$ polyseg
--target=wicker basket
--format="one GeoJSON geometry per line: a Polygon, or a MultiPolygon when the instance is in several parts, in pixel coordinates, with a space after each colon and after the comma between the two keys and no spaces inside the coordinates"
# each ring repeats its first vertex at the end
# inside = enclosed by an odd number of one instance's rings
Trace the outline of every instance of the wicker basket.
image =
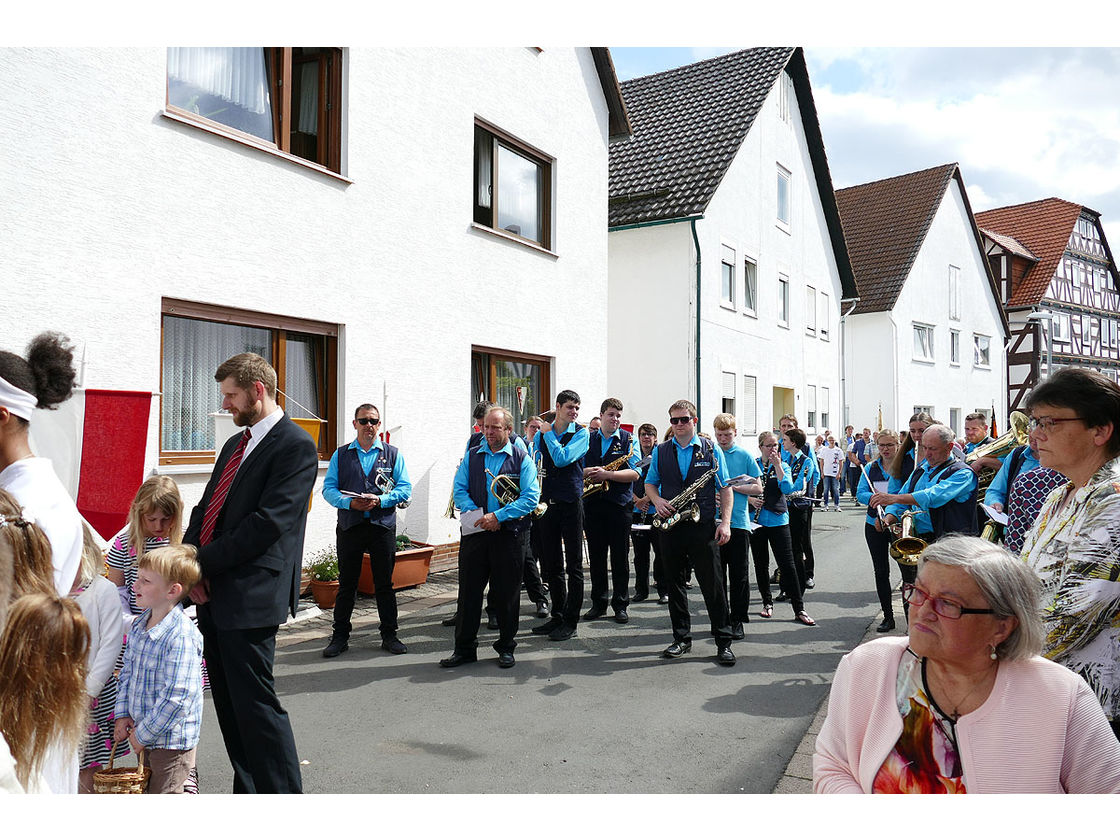
{"type": "Polygon", "coordinates": [[[151,768],[143,764],[144,754],[142,749],[138,754],[138,762],[137,767],[114,768],[113,764],[118,741],[114,743],[110,756],[108,768],[94,772],[93,780],[94,792],[98,794],[143,794],[146,790],[151,773],[151,768]]]}

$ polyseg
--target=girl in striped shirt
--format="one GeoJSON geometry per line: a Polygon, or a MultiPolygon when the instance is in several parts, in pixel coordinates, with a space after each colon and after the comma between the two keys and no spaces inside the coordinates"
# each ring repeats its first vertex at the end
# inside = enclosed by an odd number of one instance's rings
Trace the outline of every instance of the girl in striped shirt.
{"type": "Polygon", "coordinates": [[[168,545],[181,544],[183,503],[176,483],[169,476],[157,475],[144,480],[130,506],[128,524],[116,535],[106,556],[107,576],[117,587],[125,613],[136,615],[142,611],[136,605],[134,588],[140,560],[146,552],[168,545]]]}

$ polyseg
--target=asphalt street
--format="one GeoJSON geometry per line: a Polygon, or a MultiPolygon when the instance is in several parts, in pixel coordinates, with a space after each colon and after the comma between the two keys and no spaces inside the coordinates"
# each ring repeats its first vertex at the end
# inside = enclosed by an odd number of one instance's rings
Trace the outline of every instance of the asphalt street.
{"type": "MultiPolygon", "coordinates": [[[[815,513],[816,588],[806,593],[806,608],[819,625],[807,628],[795,622],[789,604],[777,603],[773,619],[761,619],[752,570],[752,616],[743,641],[735,643],[736,666],[718,666],[698,586],[690,591],[694,642],[693,652],[676,661],[659,657],[672,638],[667,609],[654,600],[630,605],[631,622],[621,626],[610,617],[580,624],[573,639],[557,643],[527,632],[540,622],[524,602],[514,669],[499,669],[491,647],[497,631],[479,630],[479,662],[454,669],[439,668],[438,661],[452,652],[452,629],[439,623],[454,611],[456,572],[433,573],[422,587],[400,591],[400,636],[409,652],[395,657],[380,649],[374,599],[359,599],[349,651],[330,661],[320,655],[329,635],[330,611],[280,630],[275,671],[278,692],[294,726],[306,793],[757,793],[809,791],[806,768],[816,718],[839,660],[881,620],[863,533],[863,512],[847,500],[843,512],[815,513]]],[[[230,793],[233,779],[208,693],[198,763],[201,793],[230,793]]]]}

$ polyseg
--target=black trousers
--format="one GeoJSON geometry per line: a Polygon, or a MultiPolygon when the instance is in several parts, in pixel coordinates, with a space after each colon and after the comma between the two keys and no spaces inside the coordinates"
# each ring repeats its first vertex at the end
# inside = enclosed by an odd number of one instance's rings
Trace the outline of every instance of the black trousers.
{"type": "MultiPolygon", "coordinates": [[[[890,536],[888,532],[877,531],[873,525],[865,523],[865,538],[871,558],[873,567],[876,591],[885,619],[893,620],[892,588],[890,578],[890,569],[892,562],[889,554],[890,536]]],[[[916,578],[916,567],[910,567],[915,569],[916,578]]]]}
{"type": "Polygon", "coordinates": [[[685,583],[689,567],[695,572],[711,623],[711,631],[720,649],[731,645],[731,628],[728,614],[727,597],[722,580],[722,568],[714,540],[715,525],[713,520],[696,522],[685,521],[662,533],[661,537],[669,602],[668,606],[675,641],[691,641],[691,619],[685,583]]]}
{"type": "Polygon", "coordinates": [[[802,570],[798,570],[793,553],[789,525],[760,527],[749,535],[756,580],[764,606],[773,606],[773,600],[769,579],[769,554],[768,547],[773,550],[779,571],[782,589],[789,597],[795,613],[803,611],[804,578],[802,570]]]}
{"type": "Polygon", "coordinates": [[[333,637],[347,639],[352,631],[351,618],[363,561],[363,554],[369,554],[380,624],[379,629],[383,639],[396,639],[398,628],[398,616],[396,596],[392,586],[392,575],[395,562],[396,536],[394,530],[366,522],[346,530],[336,529],[336,542],[339,567],[339,588],[334,609],[333,637]]]}
{"type": "Polygon", "coordinates": [[[538,566],[540,555],[540,536],[539,521],[532,520],[529,528],[524,529],[521,533],[521,537],[523,548],[523,573],[522,577],[524,588],[530,600],[534,605],[539,603],[548,601],[547,588],[543,583],[538,566]]]}
{"type": "Polygon", "coordinates": [[[815,562],[811,538],[812,507],[797,507],[790,505],[788,511],[791,542],[795,562],[800,562],[804,572],[803,583],[814,576],[815,562]]]}
{"type": "Polygon", "coordinates": [[[551,615],[571,627],[578,624],[584,598],[583,553],[583,511],[582,500],[567,502],[549,500],[547,513],[537,522],[541,529],[541,564],[542,578],[548,586],[552,601],[551,615]]]}
{"type": "Polygon", "coordinates": [[[464,535],[460,542],[458,566],[459,572],[459,583],[455,640],[455,652],[466,655],[474,654],[477,649],[477,635],[481,618],[484,590],[489,582],[489,595],[499,626],[499,637],[493,648],[498,652],[512,652],[516,646],[515,636],[518,628],[518,611],[523,564],[523,543],[519,533],[503,528],[497,531],[464,535]]]}
{"type": "Polygon", "coordinates": [[[617,505],[605,499],[598,499],[584,503],[584,530],[586,535],[591,581],[590,601],[593,607],[606,608],[608,601],[615,611],[626,608],[629,603],[629,584],[630,576],[629,559],[630,529],[632,521],[632,512],[629,505],[617,505]],[[610,582],[608,594],[608,554],[610,567],[610,582]]]}
{"type": "Polygon", "coordinates": [[[732,527],[730,541],[718,548],[721,564],[721,577],[726,590],[730,621],[732,625],[749,621],[750,592],[749,587],[749,575],[747,558],[748,532],[745,528],[736,528],[732,527]]]}
{"type": "MultiPolygon", "coordinates": [[[[652,549],[653,558],[652,569],[654,584],[659,597],[667,594],[667,586],[665,582],[663,563],[663,555],[660,543],[660,532],[652,528],[645,530],[631,530],[631,537],[633,545],[635,582],[634,589],[635,597],[646,598],[649,594],[649,580],[651,568],[650,556],[652,549]]],[[[636,524],[651,525],[654,513],[648,511],[646,514],[634,513],[632,523],[636,524]]]]}
{"type": "Polygon", "coordinates": [[[214,708],[227,753],[234,772],[233,793],[302,793],[302,783],[294,737],[288,715],[281,705],[275,690],[273,667],[277,626],[249,629],[221,630],[216,627],[205,610],[200,608],[198,615],[214,708]]]}

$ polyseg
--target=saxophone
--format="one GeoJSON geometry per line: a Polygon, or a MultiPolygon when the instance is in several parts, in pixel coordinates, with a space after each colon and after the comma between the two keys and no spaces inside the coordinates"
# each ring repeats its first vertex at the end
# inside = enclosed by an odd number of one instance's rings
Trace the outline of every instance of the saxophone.
{"type": "MultiPolygon", "coordinates": [[[[610,482],[608,481],[595,482],[585,477],[583,486],[582,497],[585,499],[593,495],[606,490],[610,482]]],[[[615,471],[625,467],[632,453],[628,453],[615,460],[600,467],[605,471],[615,471]]],[[[639,473],[644,466],[649,464],[651,460],[651,456],[647,456],[636,465],[639,473]]]]}
{"type": "Polygon", "coordinates": [[[693,500],[697,493],[717,473],[717,468],[713,468],[703,474],[679,494],[668,502],[676,511],[665,519],[656,514],[651,522],[654,528],[666,532],[684,519],[688,519],[694,523],[699,521],[700,515],[699,505],[693,500]]]}

